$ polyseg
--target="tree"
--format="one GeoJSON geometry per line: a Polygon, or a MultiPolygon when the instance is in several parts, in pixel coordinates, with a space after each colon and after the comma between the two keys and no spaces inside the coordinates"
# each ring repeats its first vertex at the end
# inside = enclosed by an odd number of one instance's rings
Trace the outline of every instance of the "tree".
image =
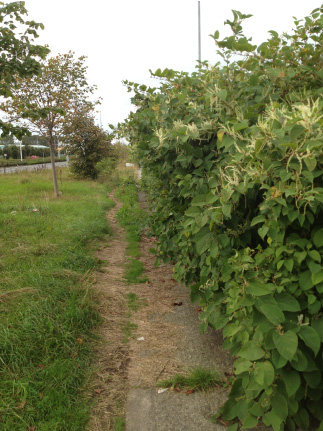
{"type": "Polygon", "coordinates": [[[66,148],[74,157],[71,163],[71,171],[78,177],[95,179],[98,174],[98,170],[96,166],[99,161],[112,155],[112,150],[111,139],[103,129],[95,125],[93,114],[88,111],[84,110],[75,114],[69,123],[65,123],[64,134],[64,139],[67,143],[66,148]]]}
{"type": "Polygon", "coordinates": [[[84,65],[85,59],[84,55],[75,60],[73,52],[70,51],[66,54],[60,54],[54,57],[48,59],[42,63],[42,69],[39,75],[25,78],[17,78],[15,85],[11,87],[13,97],[2,105],[3,110],[5,110],[9,116],[10,121],[25,124],[32,131],[38,133],[46,138],[50,148],[51,159],[55,194],[58,196],[58,188],[55,165],[55,140],[57,136],[62,136],[62,132],[64,124],[81,105],[83,110],[90,109],[98,102],[92,102],[87,99],[88,95],[94,92],[97,86],[91,86],[87,83],[86,75],[87,66],[84,65]]]}
{"type": "MultiPolygon", "coordinates": [[[[32,21],[25,21],[22,15],[27,15],[24,1],[19,1],[6,4],[0,1],[0,46],[1,50],[0,63],[0,96],[10,99],[13,95],[12,90],[16,84],[18,78],[30,78],[40,73],[41,67],[39,60],[44,59],[49,52],[47,47],[33,44],[34,39],[38,37],[37,30],[44,28],[43,24],[32,21]],[[19,26],[20,33],[17,32],[17,26],[19,26]]],[[[27,133],[26,128],[16,127],[9,122],[0,120],[0,125],[1,137],[10,134],[20,138],[27,133]]]]}

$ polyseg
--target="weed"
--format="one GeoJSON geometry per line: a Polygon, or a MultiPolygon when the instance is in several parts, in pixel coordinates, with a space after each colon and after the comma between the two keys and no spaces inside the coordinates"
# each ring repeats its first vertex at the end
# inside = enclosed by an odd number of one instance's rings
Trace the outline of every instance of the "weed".
{"type": "Polygon", "coordinates": [[[134,332],[137,328],[137,325],[129,321],[123,326],[122,331],[124,336],[123,337],[123,342],[125,343],[129,342],[130,339],[133,338],[133,330],[134,332]]]}
{"type": "Polygon", "coordinates": [[[202,368],[203,367],[197,367],[192,369],[185,375],[181,375],[177,374],[172,378],[158,382],[157,385],[164,388],[170,387],[172,388],[177,387],[181,388],[185,387],[193,391],[206,391],[223,384],[223,382],[218,372],[202,368]]]}
{"type": "Polygon", "coordinates": [[[128,263],[126,267],[126,272],[125,276],[126,280],[130,283],[144,283],[149,280],[148,279],[147,277],[141,277],[140,279],[140,275],[144,272],[144,266],[141,261],[139,261],[135,259],[131,259],[128,263]]]}
{"type": "Polygon", "coordinates": [[[113,426],[113,431],[124,431],[125,429],[125,418],[122,416],[117,416],[115,419],[113,426]]]}
{"type": "Polygon", "coordinates": [[[135,293],[131,292],[126,295],[127,299],[128,306],[129,310],[137,312],[135,311],[137,311],[142,307],[147,305],[147,301],[144,299],[138,297],[135,293]]]}

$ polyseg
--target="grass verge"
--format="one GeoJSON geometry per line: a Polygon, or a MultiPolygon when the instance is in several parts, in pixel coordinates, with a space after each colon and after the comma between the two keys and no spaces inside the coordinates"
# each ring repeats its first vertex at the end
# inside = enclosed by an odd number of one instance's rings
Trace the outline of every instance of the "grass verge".
{"type": "Polygon", "coordinates": [[[197,367],[192,369],[185,375],[181,375],[177,374],[173,377],[169,379],[157,382],[157,386],[164,388],[180,388],[178,389],[186,388],[192,391],[205,391],[215,388],[213,387],[223,386],[223,381],[220,375],[217,371],[208,370],[201,367],[197,367]]]}
{"type": "Polygon", "coordinates": [[[25,431],[29,429],[40,431],[80,431],[85,429],[90,411],[90,402],[84,394],[91,363],[94,336],[92,330],[99,320],[91,295],[92,273],[98,266],[89,245],[110,232],[105,216],[106,210],[113,205],[105,196],[105,186],[93,182],[72,180],[63,172],[60,185],[63,195],[58,199],[53,197],[51,171],[28,172],[0,177],[0,227],[2,234],[0,240],[1,259],[0,308],[0,429],[6,431],[25,431]]]}

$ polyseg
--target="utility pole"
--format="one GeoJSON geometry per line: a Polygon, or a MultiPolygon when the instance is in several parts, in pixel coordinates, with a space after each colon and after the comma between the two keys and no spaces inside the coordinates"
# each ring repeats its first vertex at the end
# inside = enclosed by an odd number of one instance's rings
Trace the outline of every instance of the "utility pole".
{"type": "Polygon", "coordinates": [[[200,1],[198,1],[198,57],[200,63],[201,61],[201,24],[200,7],[200,1]]]}

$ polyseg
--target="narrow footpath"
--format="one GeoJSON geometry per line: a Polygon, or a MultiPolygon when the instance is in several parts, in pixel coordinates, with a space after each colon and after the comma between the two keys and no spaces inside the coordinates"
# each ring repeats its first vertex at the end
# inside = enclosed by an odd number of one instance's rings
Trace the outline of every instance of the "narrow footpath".
{"type": "Polygon", "coordinates": [[[126,244],[124,231],[120,228],[115,219],[115,215],[121,204],[117,202],[115,207],[108,214],[108,221],[114,232],[112,239],[98,250],[98,258],[106,263],[98,274],[96,282],[96,288],[100,301],[100,311],[103,317],[100,334],[101,340],[97,347],[97,354],[100,360],[91,392],[95,398],[96,404],[90,424],[90,430],[105,430],[123,429],[115,427],[116,414],[126,415],[125,431],[225,431],[227,427],[213,423],[209,420],[224,402],[228,393],[221,386],[208,393],[194,392],[187,395],[184,390],[179,392],[169,389],[163,392],[157,389],[157,381],[172,377],[177,373],[183,373],[191,368],[199,366],[212,370],[216,370],[224,376],[224,372],[230,372],[232,361],[229,354],[221,349],[222,339],[220,334],[210,329],[204,334],[200,333],[199,311],[190,301],[188,289],[175,282],[171,265],[154,266],[155,257],[149,250],[155,246],[154,238],[142,237],[141,246],[141,259],[145,268],[145,275],[149,281],[142,284],[129,284],[124,281],[123,274],[127,258],[125,254],[126,244]],[[126,294],[130,292],[135,293],[143,305],[129,317],[127,313],[126,294]],[[129,319],[136,327],[129,342],[124,343],[122,329],[129,319]]]}

